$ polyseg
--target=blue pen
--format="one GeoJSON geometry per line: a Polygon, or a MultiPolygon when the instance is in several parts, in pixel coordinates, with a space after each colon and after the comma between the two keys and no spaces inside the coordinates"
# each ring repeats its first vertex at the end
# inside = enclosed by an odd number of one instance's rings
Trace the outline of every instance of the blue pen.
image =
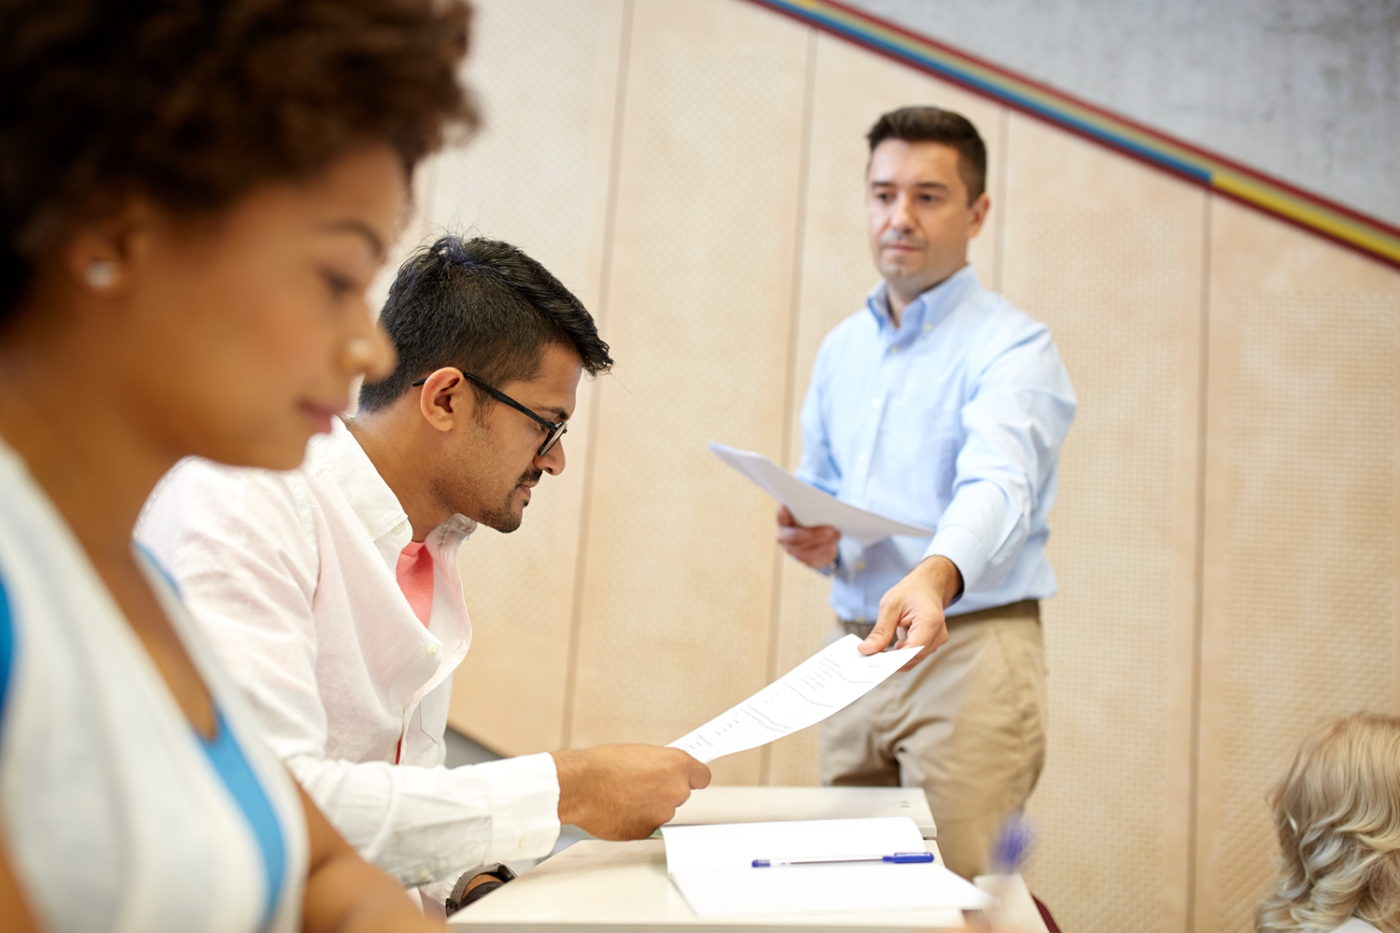
{"type": "Polygon", "coordinates": [[[901,864],[934,862],[934,855],[930,852],[907,852],[881,856],[841,857],[806,859],[753,859],[752,867],[759,868],[806,865],[878,862],[901,864]]]}

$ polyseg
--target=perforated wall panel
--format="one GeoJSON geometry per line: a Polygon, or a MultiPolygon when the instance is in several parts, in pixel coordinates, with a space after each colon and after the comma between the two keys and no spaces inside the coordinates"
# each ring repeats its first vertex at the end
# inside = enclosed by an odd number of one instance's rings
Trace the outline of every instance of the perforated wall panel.
{"type": "MultiPolygon", "coordinates": [[[[774,561],[770,504],[760,492],[705,451],[710,438],[779,457],[796,226],[803,87],[808,49],[806,30],[761,9],[737,3],[671,3],[652,0],[635,4],[611,281],[610,333],[620,361],[616,379],[602,384],[596,479],[590,521],[572,741],[587,744],[605,741],[672,741],[762,686],[767,675],[774,561]]],[[[715,774],[720,781],[757,783],[759,752],[718,761],[715,774]]]]}
{"type": "MultiPolygon", "coordinates": [[[[466,147],[449,150],[432,165],[434,185],[423,239],[445,231],[498,237],[519,246],[547,267],[600,319],[599,294],[614,105],[623,21],[623,0],[489,0],[478,3],[467,80],[480,96],[485,121],[479,136],[466,147]]],[[[587,444],[592,383],[585,377],[569,432],[563,440],[567,467],[559,477],[542,477],[519,529],[507,536],[482,527],[461,550],[460,565],[474,632],[472,650],[454,678],[452,725],[499,752],[520,754],[557,748],[563,740],[563,722],[587,444]]]]}
{"type": "Polygon", "coordinates": [[[1248,931],[1257,899],[1269,890],[1273,873],[1269,858],[1276,847],[1265,799],[1303,734],[1320,719],[1361,709],[1392,710],[1395,680],[1397,528],[1397,351],[1400,326],[1400,276],[1234,208],[1218,205],[1217,272],[1212,304],[1210,449],[1205,649],[1207,662],[1202,688],[1202,752],[1201,887],[1198,930],[1248,931]],[[1275,258],[1257,263],[1259,251],[1275,258]]]}
{"type": "Polygon", "coordinates": [[[1028,871],[1033,885],[1067,927],[1081,931],[1178,930],[1184,918],[1187,732],[1171,725],[1186,721],[1191,633],[1191,543],[1195,532],[1193,438],[1200,425],[1192,403],[1199,375],[1200,261],[1204,221],[1202,194],[1013,114],[1009,125],[1004,264],[1007,297],[1050,327],[1075,386],[1080,408],[1060,458],[1060,484],[1048,552],[1059,582],[1059,595],[1042,603],[1050,708],[1046,767],[1029,809],[1042,841],[1028,871]]]}
{"type": "Polygon", "coordinates": [[[1284,769],[1302,731],[1322,716],[1388,706],[1394,671],[1389,649],[1395,617],[1393,566],[1395,527],[1375,518],[1393,514],[1396,471],[1396,299],[1386,295],[1269,293],[1241,296],[1236,306],[1237,362],[1230,428],[1230,494],[1226,644],[1234,664],[1224,687],[1224,818],[1217,830],[1221,851],[1221,930],[1249,930],[1254,901],[1267,890],[1272,873],[1267,856],[1274,842],[1262,794],[1284,769]]]}

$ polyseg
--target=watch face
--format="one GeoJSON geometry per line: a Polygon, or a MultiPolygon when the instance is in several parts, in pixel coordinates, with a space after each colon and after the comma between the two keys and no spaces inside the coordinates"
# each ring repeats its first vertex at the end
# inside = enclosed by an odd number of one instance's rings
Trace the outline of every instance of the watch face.
{"type": "Polygon", "coordinates": [[[450,914],[468,905],[517,877],[516,873],[508,866],[501,862],[471,870],[461,876],[455,886],[451,896],[444,903],[445,910],[450,914]],[[484,881],[467,892],[468,884],[483,875],[488,875],[497,880],[484,881]]]}
{"type": "Polygon", "coordinates": [[[464,895],[458,904],[459,907],[465,907],[484,897],[506,883],[504,880],[491,880],[479,884],[464,895]]]}

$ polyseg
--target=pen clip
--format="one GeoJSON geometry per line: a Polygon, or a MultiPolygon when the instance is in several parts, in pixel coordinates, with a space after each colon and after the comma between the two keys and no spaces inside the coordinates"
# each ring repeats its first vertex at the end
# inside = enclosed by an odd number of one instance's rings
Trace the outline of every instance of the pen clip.
{"type": "Polygon", "coordinates": [[[933,853],[926,851],[914,852],[895,853],[882,858],[882,862],[903,864],[908,863],[928,863],[934,861],[933,853]]]}

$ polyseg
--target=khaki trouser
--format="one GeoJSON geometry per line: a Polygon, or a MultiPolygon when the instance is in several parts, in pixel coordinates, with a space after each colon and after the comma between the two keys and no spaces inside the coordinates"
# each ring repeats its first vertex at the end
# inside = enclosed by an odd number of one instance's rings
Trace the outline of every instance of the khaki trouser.
{"type": "MultiPolygon", "coordinates": [[[[822,722],[820,736],[820,772],[823,785],[886,786],[922,786],[937,825],[937,842],[947,867],[965,878],[990,871],[989,854],[1005,817],[1024,806],[1043,767],[1046,711],[1045,671],[1038,602],[1029,600],[948,619],[949,641],[911,672],[897,673],[855,703],[822,722]]],[[[827,644],[850,632],[866,638],[872,626],[839,620],[827,644]]]]}

